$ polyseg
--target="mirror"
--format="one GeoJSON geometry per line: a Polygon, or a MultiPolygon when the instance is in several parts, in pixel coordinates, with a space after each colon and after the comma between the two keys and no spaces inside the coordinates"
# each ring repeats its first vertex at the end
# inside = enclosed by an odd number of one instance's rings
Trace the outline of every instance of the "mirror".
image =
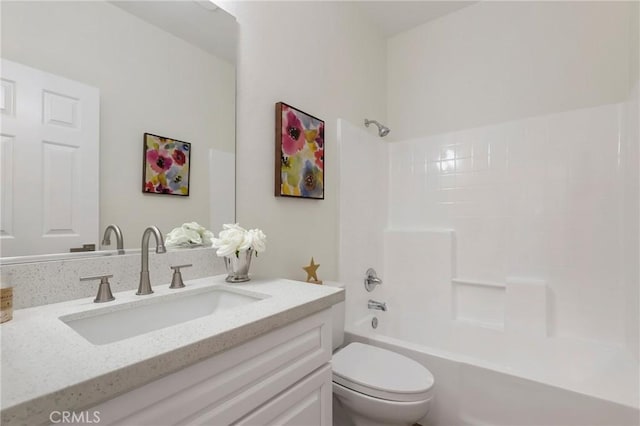
{"type": "MultiPolygon", "coordinates": [[[[195,221],[217,233],[223,224],[235,220],[235,58],[237,34],[235,18],[209,1],[167,1],[70,2],[62,1],[1,1],[2,94],[0,101],[2,128],[0,208],[0,244],[3,263],[19,262],[25,256],[67,252],[75,246],[93,243],[99,251],[103,232],[108,224],[117,224],[123,231],[125,248],[139,248],[142,232],[147,226],[157,225],[164,234],[183,223],[195,221]],[[143,157],[147,157],[143,140],[145,132],[189,143],[191,148],[188,178],[189,196],[143,193],[143,157]],[[78,154],[94,135],[96,140],[94,157],[78,154]],[[98,94],[98,110],[93,112],[91,96],[98,94]],[[36,94],[32,104],[24,100],[31,91],[36,94]],[[34,145],[29,151],[22,152],[28,141],[34,145]],[[14,67],[20,71],[15,75],[7,75],[14,67]]],[[[113,237],[112,244],[103,248],[111,253],[116,245],[113,237]]]]}

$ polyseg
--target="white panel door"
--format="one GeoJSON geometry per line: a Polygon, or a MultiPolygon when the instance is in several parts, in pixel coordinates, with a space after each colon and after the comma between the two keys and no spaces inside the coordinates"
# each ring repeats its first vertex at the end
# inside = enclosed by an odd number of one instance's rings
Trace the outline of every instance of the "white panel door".
{"type": "Polygon", "coordinates": [[[67,252],[72,248],[91,243],[98,244],[99,222],[99,89],[3,59],[1,63],[0,108],[1,132],[0,163],[0,245],[2,257],[67,252]]]}

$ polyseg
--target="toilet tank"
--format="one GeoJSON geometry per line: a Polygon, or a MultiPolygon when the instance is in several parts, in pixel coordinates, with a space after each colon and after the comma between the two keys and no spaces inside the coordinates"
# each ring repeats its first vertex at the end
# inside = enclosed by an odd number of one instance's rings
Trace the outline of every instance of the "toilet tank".
{"type": "MultiPolygon", "coordinates": [[[[343,344],[344,340],[345,318],[345,301],[335,304],[331,307],[332,321],[332,350],[334,351],[343,344]]],[[[332,287],[345,288],[343,283],[331,281],[324,281],[324,284],[332,287]]]]}

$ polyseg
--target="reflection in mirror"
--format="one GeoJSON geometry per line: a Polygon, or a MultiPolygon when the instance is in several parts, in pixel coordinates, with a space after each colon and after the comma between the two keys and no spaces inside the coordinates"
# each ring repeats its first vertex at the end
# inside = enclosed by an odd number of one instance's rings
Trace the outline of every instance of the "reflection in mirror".
{"type": "MultiPolygon", "coordinates": [[[[139,248],[143,229],[156,224],[165,234],[182,223],[194,221],[217,232],[223,223],[235,220],[235,69],[236,23],[233,17],[207,1],[72,2],[58,1],[28,2],[1,1],[2,109],[0,252],[5,264],[8,257],[69,252],[86,244],[100,248],[102,233],[109,224],[117,224],[123,231],[125,249],[139,248]],[[189,196],[143,193],[143,138],[144,132],[191,143],[189,196]]],[[[158,186],[173,175],[159,167],[158,186]]],[[[115,243],[103,249],[115,250],[115,243]]]]}

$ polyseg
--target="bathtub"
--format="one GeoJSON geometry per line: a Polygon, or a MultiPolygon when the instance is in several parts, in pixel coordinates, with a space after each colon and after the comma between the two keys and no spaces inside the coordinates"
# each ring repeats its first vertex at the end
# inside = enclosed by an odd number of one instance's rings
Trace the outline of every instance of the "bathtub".
{"type": "MultiPolygon", "coordinates": [[[[577,356],[575,364],[563,359],[555,363],[566,368],[559,369],[550,362],[545,362],[535,354],[529,358],[529,367],[524,361],[527,357],[502,345],[497,348],[502,354],[512,354],[513,361],[508,356],[496,357],[490,353],[497,340],[490,338],[490,330],[483,337],[487,337],[487,347],[475,352],[470,349],[484,346],[473,342],[465,348],[458,345],[459,351],[448,351],[426,344],[422,333],[422,341],[411,334],[412,328],[409,323],[402,326],[402,319],[388,317],[389,311],[375,314],[379,321],[376,330],[371,327],[372,314],[346,327],[345,342],[361,342],[392,350],[420,362],[432,372],[436,381],[436,395],[430,413],[419,423],[426,426],[489,425],[573,426],[602,425],[640,425],[640,412],[637,407],[638,375],[621,377],[610,359],[603,363],[603,354],[595,354],[596,359],[577,356]],[[603,365],[590,365],[588,371],[580,367],[589,361],[603,365]]],[[[451,332],[459,343],[464,341],[464,324],[451,332]]]]}

